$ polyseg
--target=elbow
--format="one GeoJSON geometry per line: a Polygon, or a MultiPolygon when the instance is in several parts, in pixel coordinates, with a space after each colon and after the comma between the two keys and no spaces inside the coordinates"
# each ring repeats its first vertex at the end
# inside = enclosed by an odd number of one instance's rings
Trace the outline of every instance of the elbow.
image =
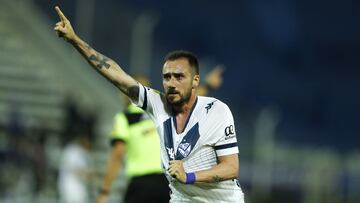
{"type": "Polygon", "coordinates": [[[225,175],[224,176],[225,179],[236,179],[239,175],[239,161],[237,153],[232,155],[230,155],[222,157],[219,158],[220,162],[221,166],[222,164],[223,171],[225,175]]]}
{"type": "Polygon", "coordinates": [[[231,177],[232,175],[231,179],[237,179],[239,175],[239,165],[232,167],[232,170],[231,177]]]}

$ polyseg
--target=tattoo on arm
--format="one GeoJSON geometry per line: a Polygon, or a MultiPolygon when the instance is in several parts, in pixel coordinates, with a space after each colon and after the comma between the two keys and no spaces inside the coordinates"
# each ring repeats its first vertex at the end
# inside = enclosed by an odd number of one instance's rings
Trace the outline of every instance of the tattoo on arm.
{"type": "Polygon", "coordinates": [[[132,86],[128,88],[127,93],[127,94],[132,100],[137,101],[139,96],[139,86],[132,86]]]}
{"type": "Polygon", "coordinates": [[[213,176],[213,181],[216,182],[220,182],[224,180],[224,179],[217,175],[213,176]]]}
{"type": "MultiPolygon", "coordinates": [[[[104,67],[107,69],[109,69],[111,65],[109,62],[111,61],[110,59],[103,55],[97,52],[90,46],[84,42],[85,43],[84,46],[86,51],[92,53],[88,59],[88,61],[94,65],[99,69],[102,69],[104,67]]],[[[81,53],[84,51],[77,46],[76,47],[78,50],[79,48],[81,53]]],[[[85,55],[84,52],[83,54],[85,55]]]]}
{"type": "Polygon", "coordinates": [[[89,58],[90,61],[94,61],[96,63],[96,67],[99,69],[102,69],[104,66],[106,69],[110,68],[111,65],[107,62],[111,60],[110,59],[100,54],[96,53],[94,54],[92,54],[89,58]]]}

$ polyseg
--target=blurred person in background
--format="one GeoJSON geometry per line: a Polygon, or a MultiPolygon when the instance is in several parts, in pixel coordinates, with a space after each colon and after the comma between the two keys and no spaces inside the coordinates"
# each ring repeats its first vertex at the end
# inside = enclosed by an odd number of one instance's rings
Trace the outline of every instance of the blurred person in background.
{"type": "Polygon", "coordinates": [[[156,90],[144,86],[129,75],[115,62],[96,51],[76,35],[69,21],[57,6],[56,9],[61,21],[56,24],[54,30],[80,52],[93,68],[109,80],[125,94],[138,106],[147,111],[156,124],[160,139],[162,167],[170,184],[171,194],[170,202],[235,202],[239,203],[244,202],[244,195],[237,180],[239,172],[238,148],[233,116],[228,106],[219,100],[209,97],[197,96],[197,89],[200,83],[198,60],[192,53],[185,51],[175,51],[170,53],[165,57],[162,75],[163,79],[164,94],[156,90]]]}
{"type": "MultiPolygon", "coordinates": [[[[142,109],[136,106],[126,97],[125,104],[127,107],[124,112],[118,113],[114,118],[114,124],[110,139],[113,148],[109,158],[107,170],[103,182],[97,201],[97,203],[106,203],[110,193],[112,183],[119,173],[119,170],[122,166],[122,161],[126,155],[126,174],[130,181],[125,194],[124,202],[129,203],[141,203],[150,202],[165,203],[169,202],[169,190],[168,183],[164,175],[161,167],[160,152],[160,142],[158,133],[156,131],[156,127],[152,121],[142,109]],[[142,195],[138,195],[140,190],[142,195]]],[[[222,74],[224,70],[223,66],[218,65],[209,72],[206,77],[205,85],[200,86],[198,93],[202,95],[206,95],[212,90],[218,89],[222,83],[222,74]]],[[[149,80],[143,75],[134,75],[134,78],[142,84],[150,86],[149,80]]]]}
{"type": "Polygon", "coordinates": [[[65,147],[61,155],[59,171],[58,184],[59,195],[61,203],[89,203],[90,201],[87,183],[90,179],[92,175],[90,156],[89,152],[90,152],[92,145],[92,137],[91,132],[84,127],[80,125],[73,141],[69,142],[65,147]]]}

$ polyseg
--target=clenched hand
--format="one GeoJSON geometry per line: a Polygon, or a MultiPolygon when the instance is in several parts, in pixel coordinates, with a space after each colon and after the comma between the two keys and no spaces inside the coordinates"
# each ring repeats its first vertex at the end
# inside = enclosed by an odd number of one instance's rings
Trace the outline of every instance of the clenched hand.
{"type": "Polygon", "coordinates": [[[186,183],[186,174],[184,169],[183,164],[181,160],[171,160],[169,164],[169,166],[168,171],[171,176],[175,178],[180,182],[182,183],[186,183]]]}

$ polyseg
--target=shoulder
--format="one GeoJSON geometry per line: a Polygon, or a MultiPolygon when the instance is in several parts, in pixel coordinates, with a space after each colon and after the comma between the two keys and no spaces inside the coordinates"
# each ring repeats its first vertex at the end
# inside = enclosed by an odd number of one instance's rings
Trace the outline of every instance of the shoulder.
{"type": "Polygon", "coordinates": [[[145,91],[147,95],[152,96],[159,97],[163,97],[164,95],[163,93],[156,89],[151,88],[146,86],[143,86],[144,90],[145,91]]]}
{"type": "Polygon", "coordinates": [[[167,102],[164,93],[152,88],[144,86],[146,94],[144,94],[146,98],[145,98],[146,108],[145,108],[147,112],[150,112],[156,116],[156,115],[163,114],[169,114],[171,109],[171,107],[167,102]]]}
{"type": "Polygon", "coordinates": [[[218,115],[227,114],[227,113],[231,113],[230,109],[227,104],[216,98],[212,97],[198,96],[198,99],[199,105],[203,107],[207,112],[208,113],[212,112],[218,115]]]}

